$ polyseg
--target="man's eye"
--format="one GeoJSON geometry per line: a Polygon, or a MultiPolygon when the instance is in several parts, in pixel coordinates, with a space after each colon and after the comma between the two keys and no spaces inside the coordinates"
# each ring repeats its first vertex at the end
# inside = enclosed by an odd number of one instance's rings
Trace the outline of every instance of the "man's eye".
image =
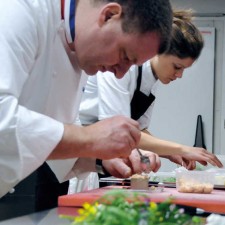
{"type": "Polygon", "coordinates": [[[125,62],[129,62],[130,61],[128,57],[125,55],[123,59],[125,62]]]}
{"type": "Polygon", "coordinates": [[[183,69],[182,68],[175,65],[174,64],[174,69],[179,70],[183,69]]]}
{"type": "Polygon", "coordinates": [[[125,58],[125,62],[130,63],[130,60],[127,58],[125,58]]]}
{"type": "Polygon", "coordinates": [[[130,61],[125,51],[123,51],[123,61],[125,61],[127,63],[131,62],[130,61]]]}

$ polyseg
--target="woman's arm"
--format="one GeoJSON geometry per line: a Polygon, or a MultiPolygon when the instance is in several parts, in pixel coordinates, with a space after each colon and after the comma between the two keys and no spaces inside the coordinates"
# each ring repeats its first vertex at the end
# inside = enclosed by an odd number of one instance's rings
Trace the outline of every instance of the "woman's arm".
{"type": "Polygon", "coordinates": [[[182,149],[182,145],[172,142],[163,140],[158,138],[151,135],[148,130],[144,129],[146,130],[142,130],[141,135],[141,139],[139,144],[139,148],[151,151],[156,153],[160,155],[172,155],[177,154],[181,155],[185,154],[185,149],[182,149]]]}
{"type": "Polygon", "coordinates": [[[217,157],[213,154],[207,151],[206,149],[198,147],[192,147],[183,145],[173,142],[160,139],[153,136],[146,130],[141,131],[141,139],[139,143],[139,148],[150,151],[154,152],[161,156],[179,155],[183,157],[188,160],[192,160],[197,161],[203,165],[207,165],[208,162],[214,166],[223,167],[223,165],[217,157]]]}

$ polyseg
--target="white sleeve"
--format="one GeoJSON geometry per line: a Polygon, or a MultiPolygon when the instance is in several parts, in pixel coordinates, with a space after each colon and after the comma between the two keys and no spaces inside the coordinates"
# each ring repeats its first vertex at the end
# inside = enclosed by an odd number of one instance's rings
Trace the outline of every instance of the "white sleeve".
{"type": "Polygon", "coordinates": [[[96,159],[92,158],[80,158],[78,159],[77,159],[76,163],[72,169],[71,174],[66,178],[68,179],[72,177],[77,177],[77,178],[82,180],[86,178],[90,173],[91,172],[96,172],[96,159]]]}
{"type": "Polygon", "coordinates": [[[11,4],[7,1],[2,1],[0,8],[0,29],[1,27],[0,37],[0,112],[0,197],[7,193],[10,189],[40,166],[62,138],[64,129],[63,124],[36,112],[30,110],[19,104],[20,95],[28,77],[37,56],[38,46],[38,38],[36,22],[31,16],[32,12],[27,12],[27,8],[18,1],[14,1],[15,5],[9,9],[3,6],[3,4],[11,4]]]}
{"type": "Polygon", "coordinates": [[[114,74],[109,72],[104,72],[106,73],[98,73],[97,75],[98,89],[98,98],[99,102],[98,107],[99,112],[98,114],[99,120],[100,120],[111,117],[117,115],[124,115],[128,117],[130,117],[130,102],[133,95],[133,93],[131,94],[129,89],[130,81],[130,76],[131,75],[127,74],[121,79],[117,79],[114,74]]]}
{"type": "MultiPolygon", "coordinates": [[[[72,159],[54,160],[48,160],[47,162],[49,166],[56,176],[59,182],[63,182],[74,177],[75,176],[79,177],[80,175],[82,178],[83,174],[79,174],[79,166],[77,171],[77,164],[79,163],[79,159],[77,158],[72,158],[72,159]]],[[[81,124],[78,115],[76,118],[75,124],[79,126],[81,126],[81,124]]],[[[80,165],[86,169],[90,167],[87,166],[91,164],[88,163],[88,165],[84,164],[80,165]]],[[[88,172],[91,172],[91,170],[88,169],[88,172]]]]}

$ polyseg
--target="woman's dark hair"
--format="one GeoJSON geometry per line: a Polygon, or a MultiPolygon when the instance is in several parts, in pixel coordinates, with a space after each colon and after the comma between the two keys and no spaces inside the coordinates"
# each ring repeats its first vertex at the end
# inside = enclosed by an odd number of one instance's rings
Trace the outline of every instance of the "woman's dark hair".
{"type": "Polygon", "coordinates": [[[201,33],[195,25],[191,22],[193,15],[193,14],[192,10],[182,10],[178,11],[174,11],[173,25],[172,34],[170,45],[170,46],[164,54],[170,54],[178,57],[182,59],[183,58],[191,57],[192,59],[196,60],[199,56],[204,45],[204,43],[203,38],[201,33]]]}

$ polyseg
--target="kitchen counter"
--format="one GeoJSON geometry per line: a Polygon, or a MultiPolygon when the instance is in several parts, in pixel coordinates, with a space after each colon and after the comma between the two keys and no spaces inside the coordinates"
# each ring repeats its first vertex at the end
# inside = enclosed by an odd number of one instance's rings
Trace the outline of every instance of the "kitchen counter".
{"type": "Polygon", "coordinates": [[[45,225],[70,225],[71,223],[72,222],[66,219],[59,218],[59,215],[62,213],[73,215],[72,214],[76,215],[77,208],[73,208],[65,207],[67,208],[61,207],[58,208],[55,208],[48,210],[43,211],[19,217],[13,218],[14,219],[5,220],[0,222],[0,225],[45,225]]]}
{"type": "MultiPolygon", "coordinates": [[[[59,197],[59,207],[19,217],[7,220],[0,221],[0,225],[54,225],[69,225],[72,223],[67,219],[59,218],[59,215],[70,215],[74,216],[77,215],[77,210],[81,207],[84,202],[92,202],[103,195],[107,191],[111,189],[122,188],[118,186],[108,186],[106,187],[92,190],[71,195],[67,195],[59,197]]],[[[154,193],[150,194],[152,200],[156,202],[160,202],[172,195],[172,196],[176,198],[175,202],[179,204],[192,206],[204,208],[208,211],[216,211],[220,213],[225,213],[225,192],[218,190],[214,190],[212,194],[198,194],[200,195],[192,194],[184,194],[176,192],[176,189],[172,188],[165,188],[164,193],[154,193]]]]}

